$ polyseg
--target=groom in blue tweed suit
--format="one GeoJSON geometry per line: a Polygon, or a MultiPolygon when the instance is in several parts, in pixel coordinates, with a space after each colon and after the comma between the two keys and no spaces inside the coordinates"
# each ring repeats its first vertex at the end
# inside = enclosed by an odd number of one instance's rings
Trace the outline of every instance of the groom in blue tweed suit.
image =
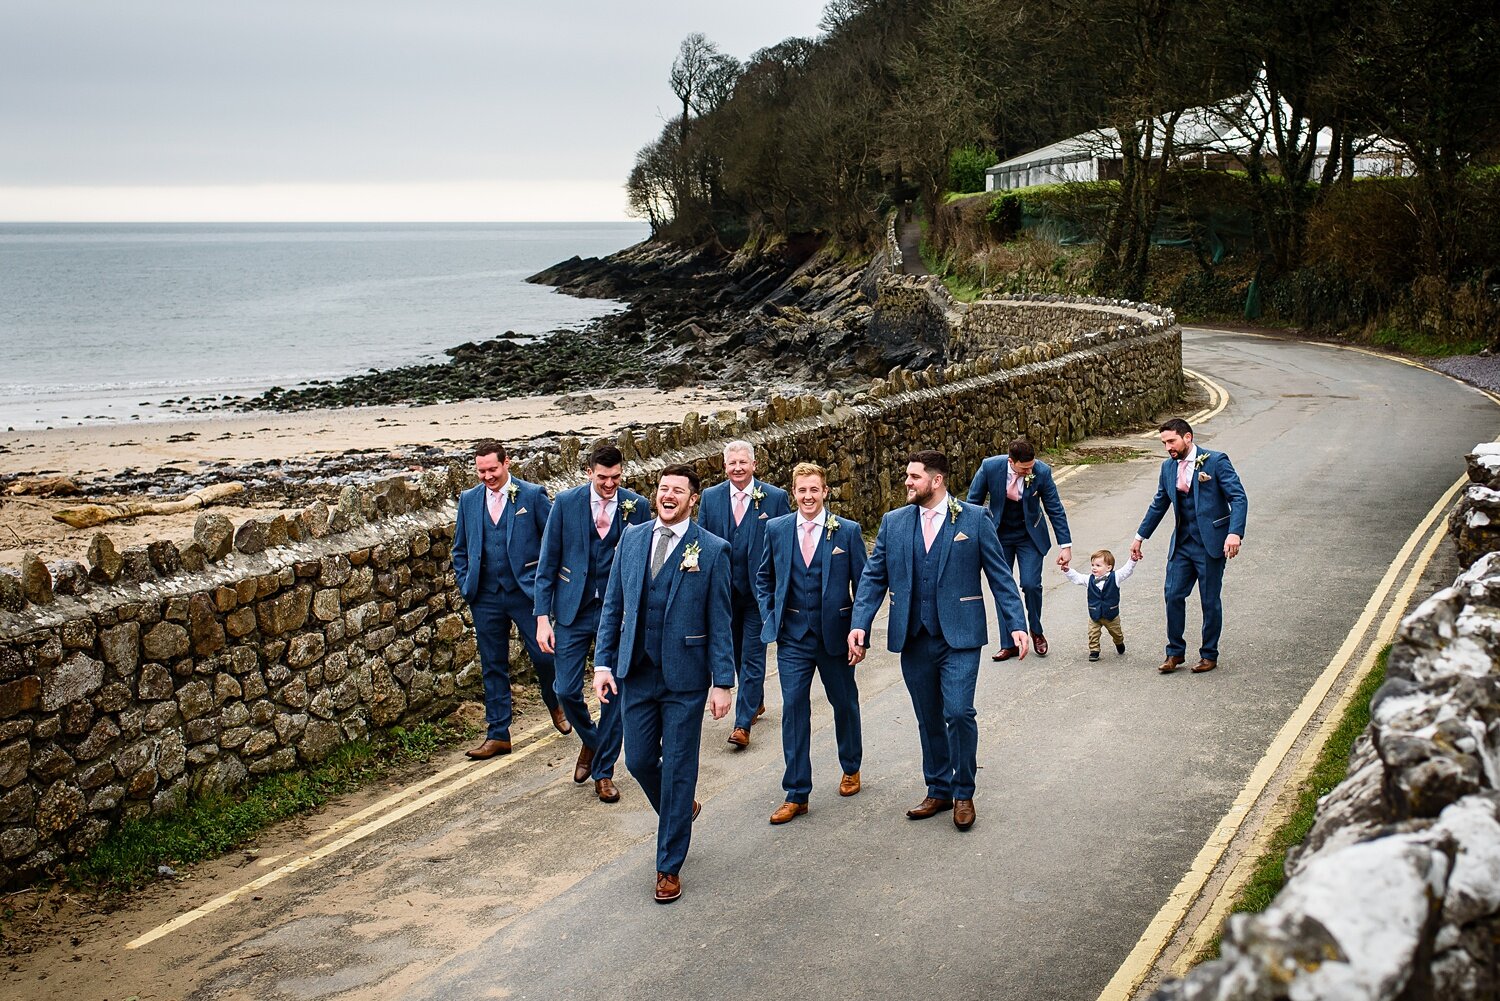
{"type": "MultiPolygon", "coordinates": [[[[885,515],[858,589],[848,641],[851,655],[864,649],[876,612],[888,591],[891,596],[887,649],[901,654],[901,669],[917,715],[927,796],[906,815],[921,820],[951,809],[957,829],[968,830],[975,821],[974,798],[978,732],[974,699],[981,650],[988,637],[979,577],[987,578],[1001,628],[1024,621],[1019,592],[1005,562],[993,522],[984,508],[960,501],[947,493],[948,459],[942,452],[923,450],[910,455],[906,475],[907,505],[885,515]]],[[[1023,659],[1029,647],[1026,631],[1012,629],[1011,638],[1023,659]]]]}
{"type": "Polygon", "coordinates": [[[728,713],[735,673],[731,657],[729,545],[692,522],[688,517],[699,496],[699,479],[692,467],[671,464],[662,470],[656,494],[657,519],[625,529],[608,581],[596,639],[594,688],[602,704],[618,697],[622,703],[626,764],[658,814],[656,901],[667,904],[681,896],[680,870],[689,848],[692,823],[700,809],[695,797],[704,704],[716,720],[728,713]]]}
{"type": "Polygon", "coordinates": [[[766,669],[766,645],[761,636],[763,626],[755,591],[755,580],[764,552],[766,524],[791,510],[787,492],[755,477],[756,461],[753,445],[745,440],[730,441],[722,450],[726,480],[704,491],[697,519],[703,529],[730,542],[734,660],[738,681],[734,728],[726,741],[739,750],[749,745],[751,728],[764,711],[764,685],[766,669]]]}
{"type": "Polygon", "coordinates": [[[1195,584],[1199,591],[1203,619],[1199,661],[1191,670],[1198,674],[1216,669],[1222,622],[1221,585],[1227,561],[1238,555],[1247,524],[1248,504],[1245,490],[1227,454],[1197,447],[1189,423],[1176,417],[1159,426],[1159,435],[1170,457],[1162,463],[1156,492],[1132,544],[1132,559],[1142,558],[1142,541],[1149,538],[1169,509],[1175,511],[1175,526],[1169,550],[1164,591],[1168,634],[1166,656],[1159,672],[1172,673],[1185,663],[1185,603],[1195,584]]]}
{"type": "Polygon", "coordinates": [[[512,701],[509,670],[510,632],[514,623],[531,658],[546,703],[556,725],[561,718],[554,687],[552,655],[538,646],[532,613],[533,589],[541,538],[551,506],[545,491],[538,485],[511,477],[508,453],[498,441],[486,440],[475,446],[475,468],[481,483],[460,494],[451,556],[456,586],[470,607],[479,652],[486,709],[486,739],[466,755],[482,760],[511,751],[512,701]]]}
{"type": "Polygon", "coordinates": [[[815,670],[831,703],[842,775],[839,794],[847,797],[859,793],[862,746],[859,698],[854,669],[864,651],[850,652],[847,640],[852,616],[853,598],[867,558],[859,523],[835,516],[824,507],[829,492],[823,467],[805,461],[794,466],[792,479],[797,512],[773,519],[766,528],[766,550],[757,574],[757,593],[765,628],[760,639],[777,642],[777,662],[782,694],[782,740],[786,767],[783,782],[787,800],[771,814],[770,823],[783,824],[807,812],[812,783],[810,747],[810,691],[815,670]]]}

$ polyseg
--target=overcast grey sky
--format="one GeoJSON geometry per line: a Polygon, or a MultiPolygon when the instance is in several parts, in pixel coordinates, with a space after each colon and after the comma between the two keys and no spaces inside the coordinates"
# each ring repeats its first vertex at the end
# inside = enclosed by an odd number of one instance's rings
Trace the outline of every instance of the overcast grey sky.
{"type": "Polygon", "coordinates": [[[759,0],[755,2],[440,0],[249,0],[0,0],[0,220],[343,219],[624,219],[623,183],[636,149],[654,137],[675,103],[665,80],[678,44],[687,33],[701,30],[737,59],[792,35],[815,35],[823,0],[759,0]]]}

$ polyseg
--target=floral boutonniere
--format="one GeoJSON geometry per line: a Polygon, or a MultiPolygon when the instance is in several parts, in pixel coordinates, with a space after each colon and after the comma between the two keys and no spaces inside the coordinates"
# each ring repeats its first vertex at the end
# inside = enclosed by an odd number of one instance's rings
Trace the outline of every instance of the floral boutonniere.
{"type": "Polygon", "coordinates": [[[1195,469],[1201,470],[1208,460],[1209,456],[1206,452],[1200,450],[1196,456],[1195,465],[1195,469]]]}
{"type": "Polygon", "coordinates": [[[506,491],[507,496],[510,502],[514,502],[519,492],[518,485],[512,480],[507,484],[506,491]]]}
{"type": "Polygon", "coordinates": [[[840,526],[840,524],[835,516],[830,512],[826,520],[825,526],[827,539],[831,540],[840,526]]]}
{"type": "Polygon", "coordinates": [[[760,503],[766,496],[765,491],[757,484],[751,492],[751,496],[754,506],[758,511],[760,507],[760,503]]]}
{"type": "Polygon", "coordinates": [[[948,498],[948,510],[950,517],[950,522],[955,524],[962,510],[962,508],[958,501],[951,495],[948,498]]]}
{"type": "Polygon", "coordinates": [[[1036,473],[1028,473],[1023,479],[1023,488],[1030,488],[1033,484],[1036,478],[1036,473]]]}
{"type": "Polygon", "coordinates": [[[684,548],[680,566],[682,570],[693,572],[699,570],[699,558],[701,551],[698,541],[693,541],[684,548]]]}
{"type": "Polygon", "coordinates": [[[619,506],[622,517],[628,519],[632,514],[636,506],[636,500],[633,498],[626,498],[621,501],[619,506]]]}

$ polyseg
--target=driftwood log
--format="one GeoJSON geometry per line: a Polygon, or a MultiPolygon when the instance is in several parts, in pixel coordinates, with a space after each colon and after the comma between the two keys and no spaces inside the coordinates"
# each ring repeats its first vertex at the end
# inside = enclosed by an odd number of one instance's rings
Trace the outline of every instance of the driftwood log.
{"type": "Polygon", "coordinates": [[[75,528],[89,528],[109,522],[146,515],[167,515],[181,513],[206,507],[242,492],[245,486],[237,482],[210,485],[181,499],[172,501],[136,501],[113,504],[89,504],[60,509],[52,515],[54,519],[75,528]]]}

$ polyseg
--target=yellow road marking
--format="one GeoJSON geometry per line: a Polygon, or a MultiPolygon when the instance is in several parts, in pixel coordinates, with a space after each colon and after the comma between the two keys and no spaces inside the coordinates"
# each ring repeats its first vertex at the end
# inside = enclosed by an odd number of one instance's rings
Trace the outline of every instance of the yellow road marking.
{"type": "Polygon", "coordinates": [[[1335,655],[1274,738],[1240,792],[1191,865],[1099,996],[1097,1001],[1127,1001],[1149,973],[1153,965],[1175,933],[1255,803],[1340,674],[1349,663],[1412,554],[1435,520],[1439,519],[1456,493],[1469,481],[1465,475],[1448,488],[1404,544],[1335,655]]]}
{"type": "MultiPolygon", "coordinates": [[[[1228,391],[1218,383],[1199,372],[1184,368],[1184,375],[1202,384],[1208,393],[1209,397],[1208,406],[1186,418],[1189,424],[1197,426],[1219,415],[1228,405],[1230,398],[1228,391]]],[[[1159,432],[1154,429],[1143,433],[1138,437],[1145,438],[1155,438],[1159,432]]]]}
{"type": "MultiPolygon", "coordinates": [[[[1340,724],[1355,694],[1377,663],[1380,650],[1393,639],[1410,599],[1421,582],[1422,576],[1446,535],[1446,525],[1440,520],[1432,529],[1427,542],[1406,576],[1405,583],[1392,601],[1361,662],[1302,754],[1287,780],[1285,789],[1297,789],[1311,772],[1329,739],[1340,724]]],[[[1254,871],[1268,841],[1284,817],[1268,817],[1260,832],[1236,865],[1174,965],[1173,973],[1181,977],[1192,968],[1195,959],[1218,931],[1254,871]]]]}
{"type": "Polygon", "coordinates": [[[554,742],[563,735],[555,732],[516,752],[474,768],[447,786],[435,790],[355,829],[341,837],[295,859],[237,889],[230,891],[147,932],[126,944],[125,949],[138,949],[285,877],[301,870],[326,857],[496,772],[513,765],[554,742]]]}

